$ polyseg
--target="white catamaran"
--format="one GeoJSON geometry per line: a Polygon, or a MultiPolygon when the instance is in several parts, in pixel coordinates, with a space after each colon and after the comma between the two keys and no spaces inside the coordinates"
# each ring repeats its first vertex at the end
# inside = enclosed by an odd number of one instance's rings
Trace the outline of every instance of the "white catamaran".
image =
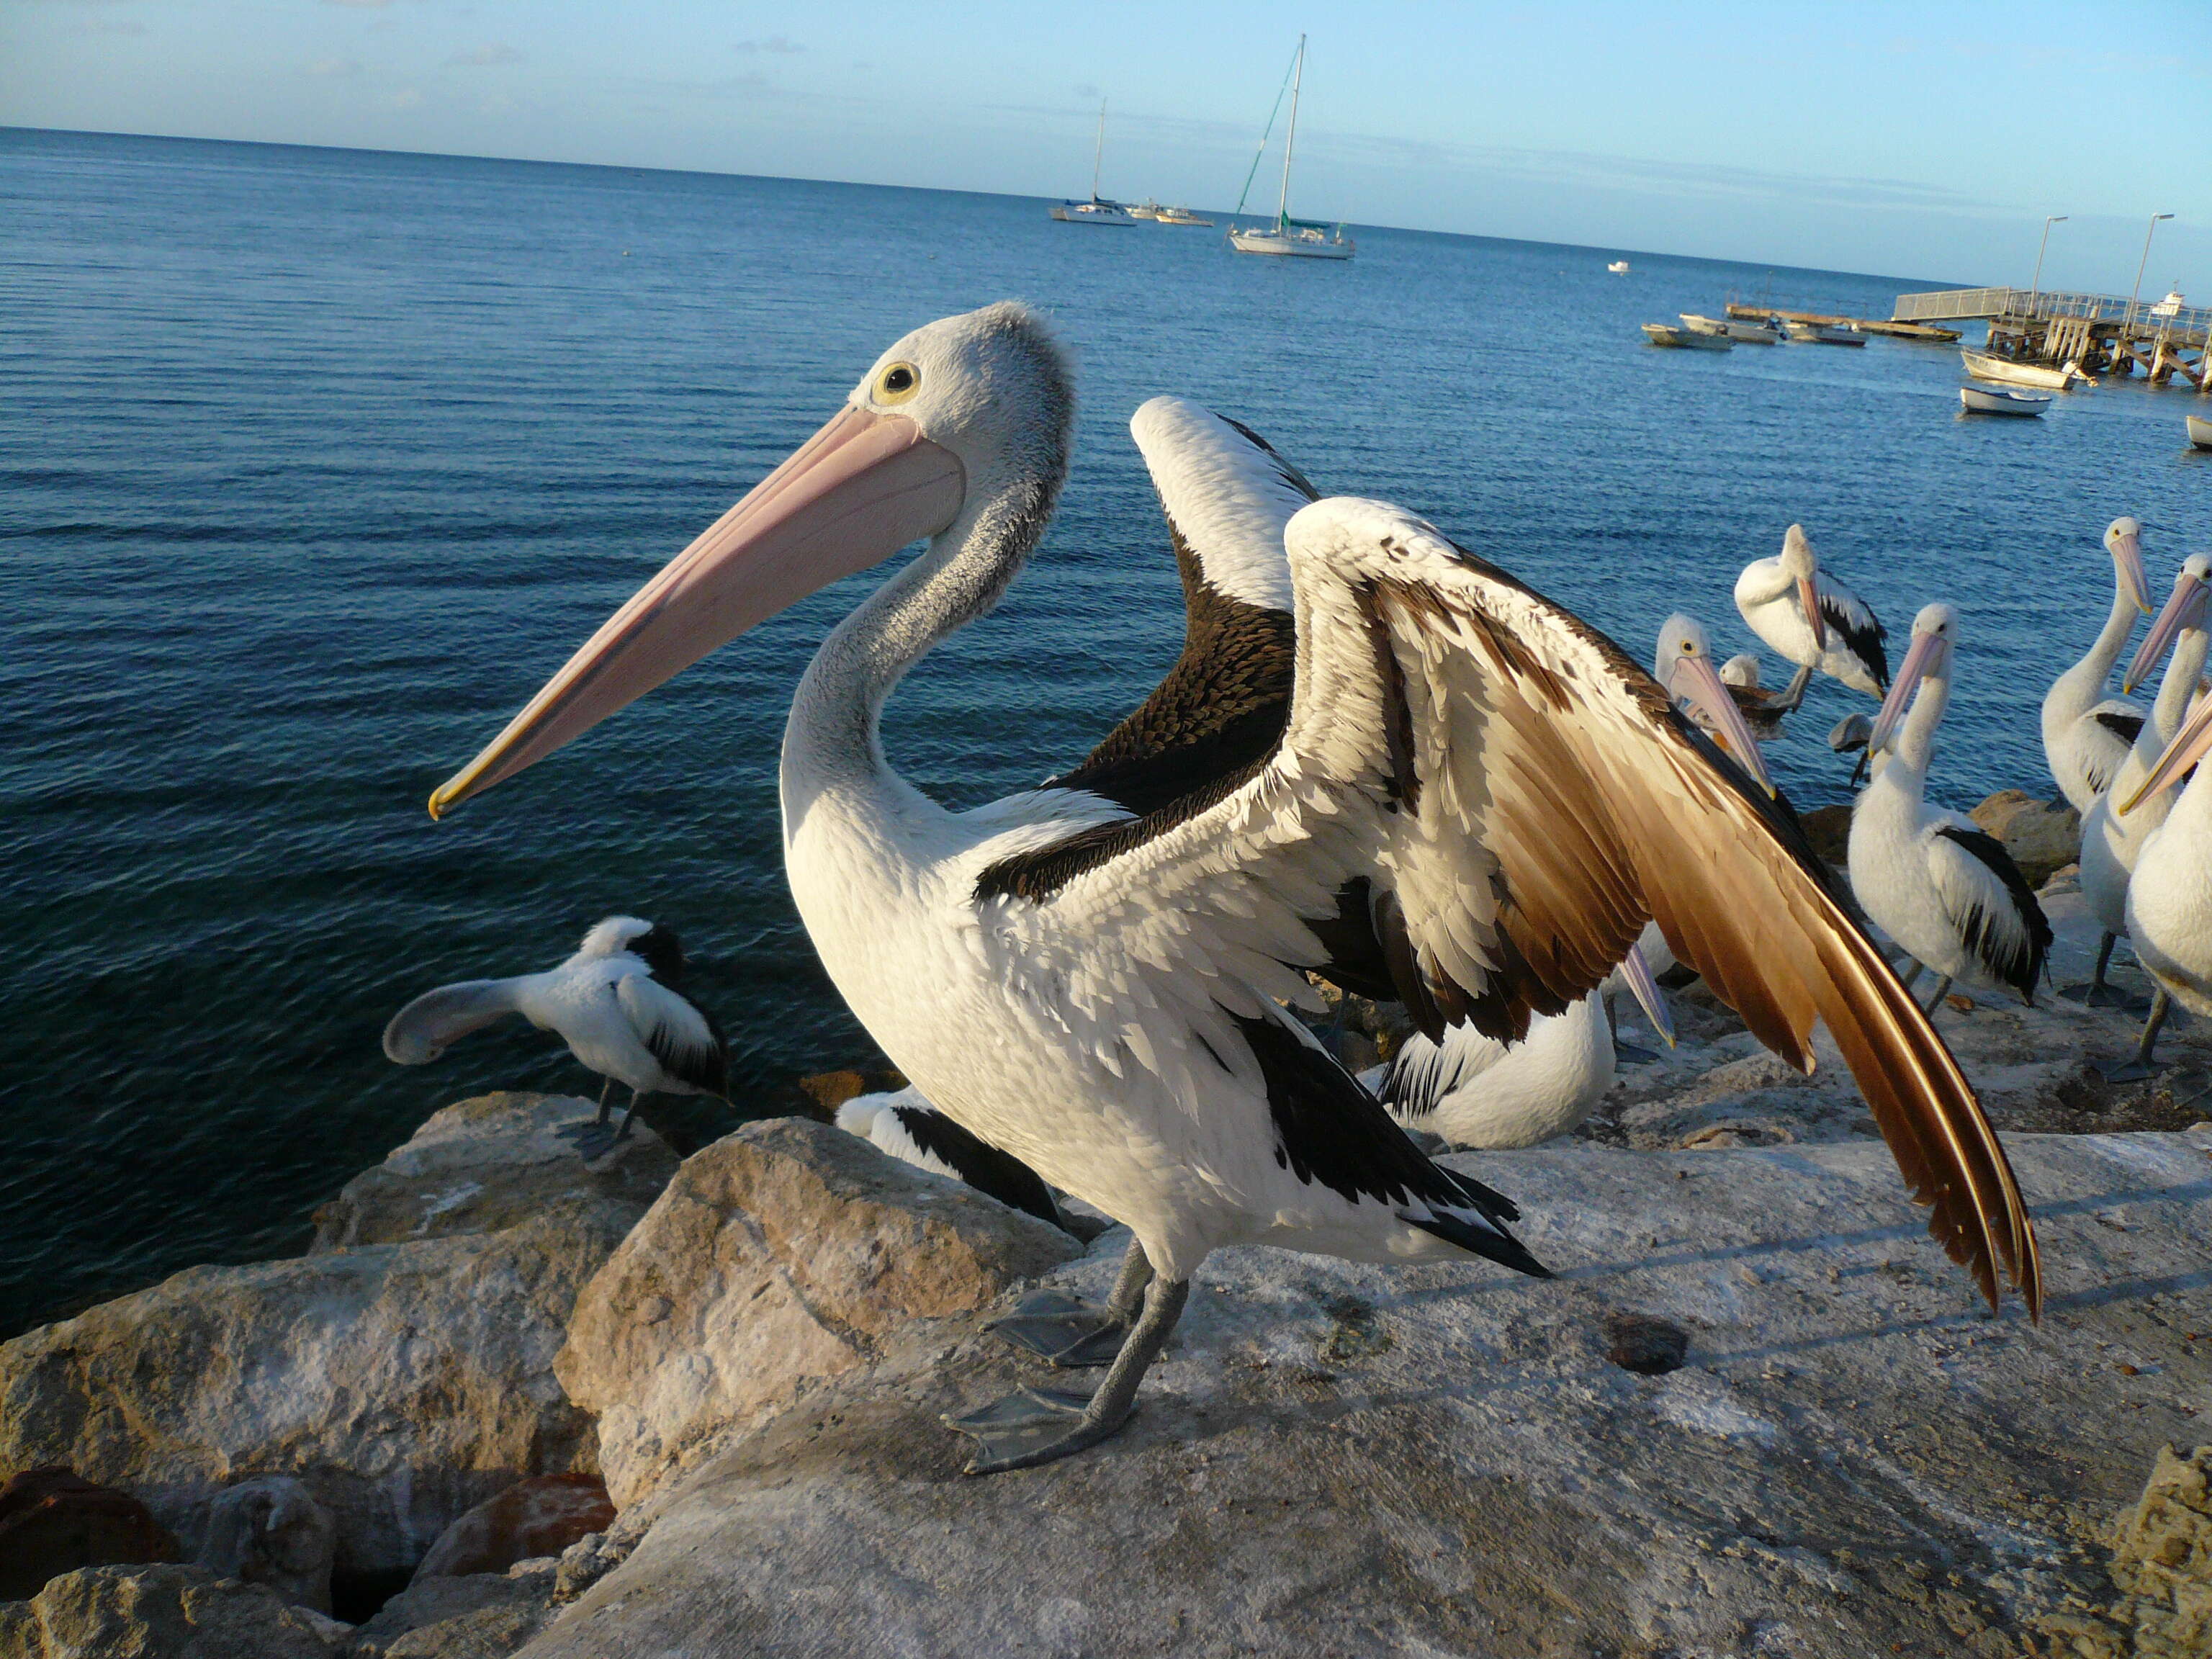
{"type": "Polygon", "coordinates": [[[1253,227],[1232,227],[1227,237],[1235,251],[1246,253],[1346,260],[1354,256],[1355,242],[1344,235],[1342,226],[1297,221],[1287,214],[1287,192],[1295,145],[1296,124],[1307,39],[1301,35],[1293,69],[1290,122],[1286,137],[1278,216],[1272,224],[1253,227]]]}
{"type": "Polygon", "coordinates": [[[1089,201],[1067,200],[1050,210],[1050,216],[1056,221],[1072,223],[1132,226],[1139,221],[1125,205],[1101,197],[1098,192],[1103,158],[1103,145],[1107,102],[1102,99],[1095,155],[1093,191],[1089,201]]]}

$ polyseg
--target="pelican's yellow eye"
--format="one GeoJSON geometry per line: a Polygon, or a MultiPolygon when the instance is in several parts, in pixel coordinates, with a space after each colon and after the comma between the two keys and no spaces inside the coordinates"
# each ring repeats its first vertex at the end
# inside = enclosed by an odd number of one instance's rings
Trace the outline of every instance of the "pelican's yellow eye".
{"type": "Polygon", "coordinates": [[[882,371],[877,381],[876,398],[878,403],[899,403],[912,398],[919,389],[921,374],[917,367],[909,363],[902,362],[889,366],[882,371]]]}

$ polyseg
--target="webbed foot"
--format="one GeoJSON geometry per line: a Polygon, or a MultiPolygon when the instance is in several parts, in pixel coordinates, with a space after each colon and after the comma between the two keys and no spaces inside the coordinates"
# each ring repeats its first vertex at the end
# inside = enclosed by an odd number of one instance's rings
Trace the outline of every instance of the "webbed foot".
{"type": "Polygon", "coordinates": [[[1031,1292],[1008,1315],[985,1326],[1012,1344],[1060,1366],[1073,1368],[1108,1365],[1118,1352],[1128,1332],[1128,1325],[1112,1318],[1107,1311],[1066,1291],[1045,1289],[1031,1292]]]}
{"type": "Polygon", "coordinates": [[[1132,1412],[1125,1404],[1118,1413],[1095,1411],[1096,1399],[1068,1390],[1023,1388],[978,1411],[961,1416],[947,1414],[940,1419],[948,1426],[975,1437],[980,1449],[963,1471],[970,1474],[988,1474],[1039,1466],[1088,1449],[1109,1437],[1125,1425],[1132,1412]]]}
{"type": "Polygon", "coordinates": [[[2136,1014],[2144,1013],[2149,1006],[2148,999],[2124,991],[2110,983],[2100,985],[2085,983],[2062,988],[2057,994],[2063,998],[2079,1003],[2085,1007],[2112,1009],[2136,1014]]]}

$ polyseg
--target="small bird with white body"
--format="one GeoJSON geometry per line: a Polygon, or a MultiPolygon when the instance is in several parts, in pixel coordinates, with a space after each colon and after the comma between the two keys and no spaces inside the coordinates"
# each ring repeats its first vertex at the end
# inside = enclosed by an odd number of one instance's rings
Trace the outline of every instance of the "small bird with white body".
{"type": "Polygon", "coordinates": [[[579,1062],[604,1079],[594,1127],[604,1128],[609,1118],[609,1091],[617,1081],[632,1090],[631,1103],[612,1139],[628,1136],[641,1099],[649,1094],[728,1096],[728,1045],[711,1016],[681,990],[686,958],[674,930],[635,917],[616,915],[590,928],[575,953],[551,969],[535,974],[451,983],[418,996],[397,1012],[384,1031],[382,1047],[388,1059],[403,1065],[428,1064],[459,1038],[513,1014],[559,1036],[579,1062]]]}

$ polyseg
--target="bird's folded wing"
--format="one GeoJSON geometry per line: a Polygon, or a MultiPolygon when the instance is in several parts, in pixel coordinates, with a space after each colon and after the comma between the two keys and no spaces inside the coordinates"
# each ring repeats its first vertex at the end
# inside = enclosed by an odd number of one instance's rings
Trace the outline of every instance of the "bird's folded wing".
{"type": "Polygon", "coordinates": [[[704,1012],[689,1000],[644,973],[629,973],[616,981],[616,996],[642,1042],[669,1074],[705,1093],[727,1098],[727,1046],[704,1012]]]}
{"type": "Polygon", "coordinates": [[[1658,686],[1607,637],[1415,519],[1380,503],[1336,499],[1301,512],[1288,537],[1297,604],[1297,663],[1291,720],[1272,756],[1145,816],[1093,826],[981,868],[974,891],[983,927],[1016,946],[1002,957],[1019,991],[1114,1068],[1133,1062],[1170,1079],[1211,1063],[1249,1074],[1227,1015],[1253,1016],[1266,999],[1315,1006],[1302,973],[1325,954],[1308,922],[1337,915],[1341,894],[1363,890],[1402,995],[1431,1035],[1462,1018],[1497,1036],[1520,1036],[1532,1012],[1556,1012],[1598,986],[1652,916],[1674,952],[1735,1009],[1765,1044],[1809,1067],[1814,1021],[1826,1022],[1917,1199],[1935,1207],[1930,1230],[1994,1301],[2001,1267],[2035,1308],[2041,1291],[2032,1230],[2005,1157],[1957,1065],[1863,930],[1794,823],[1676,712],[1658,686]]]}
{"type": "Polygon", "coordinates": [[[2030,995],[2041,974],[2053,933],[2032,888],[2000,842],[1970,821],[1939,824],[1930,842],[1929,871],[1948,921],[1991,976],[2030,995]]]}

